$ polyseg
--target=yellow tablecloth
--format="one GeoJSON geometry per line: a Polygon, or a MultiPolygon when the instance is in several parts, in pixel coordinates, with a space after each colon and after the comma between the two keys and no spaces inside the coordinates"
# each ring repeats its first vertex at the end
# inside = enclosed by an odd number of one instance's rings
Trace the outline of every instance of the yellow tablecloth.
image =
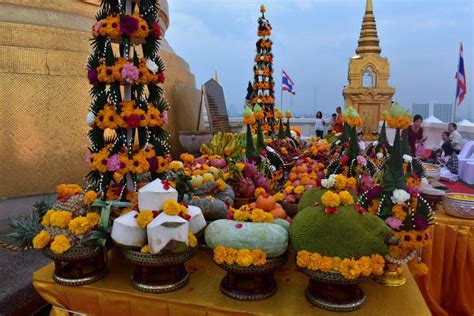
{"type": "Polygon", "coordinates": [[[464,315],[474,315],[474,220],[463,219],[450,216],[444,213],[442,209],[438,207],[434,228],[432,245],[423,251],[423,261],[429,266],[429,272],[427,276],[415,277],[423,296],[434,315],[451,315],[455,314],[464,315]]]}
{"type": "MultiPolygon", "coordinates": [[[[187,265],[188,270],[195,271],[191,276],[191,282],[179,291],[163,294],[148,294],[133,289],[129,282],[130,278],[131,265],[119,257],[112,256],[109,275],[104,279],[91,285],[79,287],[68,287],[55,284],[52,278],[53,264],[45,266],[33,274],[33,285],[43,298],[54,306],[92,315],[126,315],[130,316],[137,315],[270,315],[306,315],[310,314],[329,315],[335,314],[318,309],[307,302],[304,296],[304,290],[309,280],[301,273],[295,271],[294,257],[290,257],[285,268],[275,274],[278,285],[278,292],[272,297],[266,300],[255,302],[243,302],[230,299],[220,292],[219,283],[226,273],[211,262],[211,252],[201,251],[187,265]]],[[[404,272],[407,279],[407,284],[397,288],[384,287],[370,280],[365,281],[362,285],[368,299],[361,310],[347,314],[368,315],[431,315],[417,286],[409,271],[405,268],[404,272]]],[[[60,315],[60,311],[56,308],[51,314],[60,315]]]]}

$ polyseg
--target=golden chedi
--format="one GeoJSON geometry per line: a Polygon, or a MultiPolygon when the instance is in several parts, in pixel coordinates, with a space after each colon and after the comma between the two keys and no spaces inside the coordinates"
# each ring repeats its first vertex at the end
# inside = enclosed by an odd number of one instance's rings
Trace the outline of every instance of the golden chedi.
{"type": "MultiPolygon", "coordinates": [[[[47,193],[53,192],[57,183],[83,183],[88,170],[85,159],[88,143],[86,136],[88,129],[85,119],[89,110],[90,98],[85,62],[89,52],[91,29],[100,0],[0,0],[0,97],[1,121],[2,131],[0,138],[0,160],[2,164],[0,171],[0,198],[47,193]]],[[[174,53],[165,38],[162,42],[161,53],[167,68],[167,75],[164,87],[167,99],[171,107],[167,129],[171,134],[172,152],[179,152],[181,148],[178,138],[179,130],[192,130],[196,128],[199,102],[199,92],[196,88],[194,75],[190,72],[188,63],[174,53]],[[179,114],[186,113],[186,120],[179,114]]],[[[160,26],[164,33],[169,26],[167,0],[161,0],[160,26]]]]}
{"type": "Polygon", "coordinates": [[[372,4],[372,0],[366,0],[366,7],[356,53],[349,61],[348,74],[348,84],[343,90],[343,94],[345,101],[345,107],[352,106],[359,112],[363,122],[362,130],[367,139],[374,138],[373,133],[378,131],[383,110],[390,110],[395,89],[389,86],[388,81],[390,74],[390,66],[387,58],[380,55],[381,51],[372,4]]]}

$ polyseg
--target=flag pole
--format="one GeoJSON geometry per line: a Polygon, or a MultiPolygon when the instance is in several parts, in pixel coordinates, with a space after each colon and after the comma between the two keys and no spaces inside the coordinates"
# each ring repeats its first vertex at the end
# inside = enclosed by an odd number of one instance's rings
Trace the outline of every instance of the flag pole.
{"type": "Polygon", "coordinates": [[[451,122],[455,123],[456,117],[457,97],[458,79],[460,57],[461,52],[462,42],[460,42],[459,53],[458,61],[458,65],[456,71],[456,82],[455,97],[453,105],[452,117],[452,121],[451,122]]]}
{"type": "Polygon", "coordinates": [[[281,79],[281,96],[280,109],[283,113],[283,69],[281,75],[282,76],[281,79]]]}

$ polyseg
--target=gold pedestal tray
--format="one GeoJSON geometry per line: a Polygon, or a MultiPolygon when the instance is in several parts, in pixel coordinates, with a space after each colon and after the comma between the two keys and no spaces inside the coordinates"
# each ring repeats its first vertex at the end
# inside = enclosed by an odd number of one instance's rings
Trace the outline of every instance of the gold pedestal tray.
{"type": "Polygon", "coordinates": [[[69,286],[79,286],[92,283],[104,278],[107,273],[106,255],[103,247],[79,247],[77,248],[73,248],[62,254],[55,254],[48,248],[43,249],[43,254],[54,261],[55,267],[53,275],[54,281],[59,284],[69,286]]]}
{"type": "Polygon", "coordinates": [[[349,312],[361,308],[365,301],[366,297],[364,291],[357,285],[367,278],[365,277],[361,277],[351,280],[345,279],[339,272],[327,272],[305,269],[301,269],[302,272],[310,278],[308,287],[305,290],[305,296],[308,302],[322,309],[323,309],[335,312],[349,312]]]}
{"type": "Polygon", "coordinates": [[[383,274],[379,276],[375,276],[374,279],[377,283],[382,284],[386,286],[392,287],[396,287],[404,285],[406,281],[405,277],[404,277],[401,265],[393,263],[386,262],[385,270],[383,274]]]}
{"type": "Polygon", "coordinates": [[[220,284],[220,291],[232,299],[243,301],[254,301],[266,299],[274,295],[277,291],[277,285],[273,277],[274,271],[283,266],[287,261],[287,253],[280,256],[268,259],[264,265],[258,266],[243,267],[235,264],[231,265],[223,264],[216,264],[227,272],[227,274],[222,280],[220,284]]]}
{"type": "Polygon", "coordinates": [[[190,278],[185,268],[184,263],[192,258],[197,252],[197,247],[195,248],[190,248],[185,251],[177,253],[151,254],[128,249],[122,249],[122,253],[125,259],[131,262],[134,266],[133,272],[131,278],[131,284],[137,290],[149,293],[164,293],[178,290],[184,286],[189,282],[190,278]]]}

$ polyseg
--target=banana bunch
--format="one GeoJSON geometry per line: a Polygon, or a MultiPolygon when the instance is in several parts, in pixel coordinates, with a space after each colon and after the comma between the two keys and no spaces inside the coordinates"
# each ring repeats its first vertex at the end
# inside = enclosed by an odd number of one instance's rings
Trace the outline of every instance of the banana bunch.
{"type": "Polygon", "coordinates": [[[241,137],[239,134],[219,132],[217,132],[213,137],[208,145],[202,144],[200,148],[201,153],[205,154],[214,155],[219,155],[223,157],[227,157],[231,158],[236,157],[243,155],[243,149],[241,137]]]}

